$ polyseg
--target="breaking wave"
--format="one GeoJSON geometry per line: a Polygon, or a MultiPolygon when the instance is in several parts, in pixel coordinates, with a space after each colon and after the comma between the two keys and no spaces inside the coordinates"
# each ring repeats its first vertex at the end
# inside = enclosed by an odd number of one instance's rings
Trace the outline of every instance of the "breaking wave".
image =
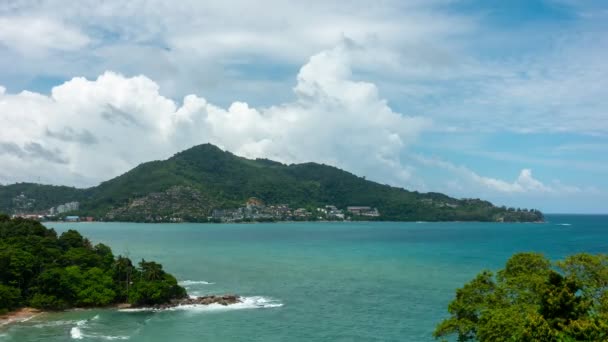
{"type": "Polygon", "coordinates": [[[555,225],[562,226],[571,226],[571,224],[569,223],[560,223],[555,225]]]}
{"type": "MultiPolygon", "coordinates": [[[[110,335],[88,334],[84,334],[83,331],[87,324],[88,320],[81,320],[76,322],[76,326],[72,327],[70,330],[70,338],[80,340],[85,338],[89,339],[112,340],[128,340],[130,336],[114,336],[110,335]]],[[[99,315],[97,315],[89,320],[95,320],[99,319],[99,315]]]]}
{"type": "Polygon", "coordinates": [[[79,327],[72,327],[70,331],[70,335],[72,339],[83,339],[83,336],[81,331],[79,327]]]}
{"type": "Polygon", "coordinates": [[[260,296],[250,296],[248,297],[241,297],[242,302],[225,306],[217,303],[206,305],[201,304],[181,305],[175,307],[163,309],[147,308],[140,308],[120,309],[121,312],[145,312],[168,311],[183,311],[202,312],[225,311],[249,309],[277,308],[283,306],[284,304],[272,298],[260,296]]]}
{"type": "Polygon", "coordinates": [[[182,286],[199,285],[211,285],[215,283],[199,280],[201,281],[191,280],[184,280],[177,283],[182,286]]]}
{"type": "Polygon", "coordinates": [[[88,337],[96,337],[105,340],[128,340],[129,338],[129,336],[108,336],[102,335],[98,336],[92,335],[88,337]]]}
{"type": "Polygon", "coordinates": [[[73,321],[58,320],[54,321],[50,321],[41,323],[36,323],[38,324],[31,325],[31,327],[36,328],[42,328],[53,327],[57,326],[70,325],[76,323],[73,321]]]}
{"type": "Polygon", "coordinates": [[[80,328],[85,326],[87,321],[85,320],[81,320],[76,322],[76,326],[72,327],[70,331],[70,335],[72,339],[83,339],[83,335],[81,330],[80,328]]]}

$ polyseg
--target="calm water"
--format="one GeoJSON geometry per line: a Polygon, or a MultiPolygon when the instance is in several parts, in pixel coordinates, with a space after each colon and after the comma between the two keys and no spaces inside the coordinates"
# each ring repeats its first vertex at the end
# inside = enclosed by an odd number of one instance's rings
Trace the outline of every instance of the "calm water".
{"type": "Polygon", "coordinates": [[[519,251],[540,251],[554,259],[575,252],[608,252],[608,216],[584,216],[550,215],[547,224],[430,223],[309,223],[218,225],[206,224],[146,224],[112,223],[48,224],[60,231],[75,227],[94,241],[109,244],[116,253],[128,254],[133,260],[154,259],[179,278],[191,294],[236,293],[246,297],[246,303],[228,309],[215,307],[194,307],[162,312],[125,312],[114,310],[91,310],[41,315],[29,321],[0,329],[0,341],[69,341],[76,339],[95,341],[128,339],[132,341],[431,341],[434,326],[446,313],[446,307],[457,288],[483,268],[497,269],[513,253],[519,251]]]}

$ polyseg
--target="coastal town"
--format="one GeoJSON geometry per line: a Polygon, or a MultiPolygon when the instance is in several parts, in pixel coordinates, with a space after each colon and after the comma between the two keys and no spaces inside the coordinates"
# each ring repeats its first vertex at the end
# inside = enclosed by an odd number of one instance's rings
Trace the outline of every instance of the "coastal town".
{"type": "MultiPolygon", "coordinates": [[[[293,208],[286,204],[277,204],[267,205],[260,199],[251,196],[242,206],[234,208],[213,209],[208,217],[202,221],[222,223],[257,222],[293,221],[339,221],[362,220],[372,220],[380,217],[380,212],[375,208],[368,206],[349,206],[341,208],[331,204],[320,206],[313,206],[293,208]]],[[[113,221],[107,217],[80,216],[76,215],[80,208],[80,203],[76,201],[71,201],[52,207],[42,212],[30,212],[24,211],[15,213],[11,216],[45,221],[89,222],[98,221],[113,221]]],[[[185,218],[174,215],[158,215],[150,215],[145,221],[152,222],[189,222],[185,218]]]]}
{"type": "Polygon", "coordinates": [[[250,198],[242,207],[231,209],[214,209],[208,220],[218,222],[274,221],[314,221],[318,220],[335,221],[339,221],[350,220],[354,218],[376,218],[381,216],[377,209],[367,206],[348,206],[345,210],[337,208],[335,205],[326,205],[322,207],[297,208],[293,209],[288,205],[284,204],[280,205],[270,205],[266,206],[262,201],[256,198],[250,198]]]}

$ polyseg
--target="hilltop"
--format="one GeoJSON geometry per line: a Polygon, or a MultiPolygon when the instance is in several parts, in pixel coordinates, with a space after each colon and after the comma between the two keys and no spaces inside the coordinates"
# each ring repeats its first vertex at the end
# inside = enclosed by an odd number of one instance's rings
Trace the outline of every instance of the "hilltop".
{"type": "Polygon", "coordinates": [[[421,193],[374,182],[335,167],[316,163],[285,164],[265,159],[249,159],[237,156],[210,144],[202,144],[178,153],[166,160],[143,163],[124,174],[93,187],[84,189],[69,187],[23,183],[0,186],[0,210],[11,214],[42,213],[65,203],[78,202],[77,206],[64,206],[64,213],[93,217],[102,220],[141,221],[205,221],[214,214],[214,210],[242,207],[247,200],[253,197],[261,200],[267,205],[284,205],[294,208],[305,208],[309,210],[330,205],[343,209],[349,206],[368,206],[376,209],[381,215],[364,217],[347,213],[347,218],[404,221],[543,221],[542,213],[536,210],[522,210],[495,206],[490,202],[478,199],[456,199],[440,193],[421,193]]]}

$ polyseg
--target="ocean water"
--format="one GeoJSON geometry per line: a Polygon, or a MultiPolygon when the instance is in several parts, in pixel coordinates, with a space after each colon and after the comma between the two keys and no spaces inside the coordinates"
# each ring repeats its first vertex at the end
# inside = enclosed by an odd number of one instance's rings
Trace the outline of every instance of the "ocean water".
{"type": "Polygon", "coordinates": [[[0,341],[101,341],[114,340],[147,341],[431,341],[433,328],[447,313],[446,308],[456,289],[483,269],[498,269],[516,251],[540,251],[553,260],[575,252],[608,253],[608,216],[549,215],[545,224],[453,223],[332,223],[212,224],[48,223],[60,232],[74,227],[94,241],[109,244],[116,254],[126,254],[136,261],[142,258],[155,260],[163,264],[165,269],[176,276],[192,295],[235,293],[245,297],[245,302],[233,307],[186,307],[163,311],[102,309],[73,311],[39,315],[25,322],[0,328],[0,341]]]}

